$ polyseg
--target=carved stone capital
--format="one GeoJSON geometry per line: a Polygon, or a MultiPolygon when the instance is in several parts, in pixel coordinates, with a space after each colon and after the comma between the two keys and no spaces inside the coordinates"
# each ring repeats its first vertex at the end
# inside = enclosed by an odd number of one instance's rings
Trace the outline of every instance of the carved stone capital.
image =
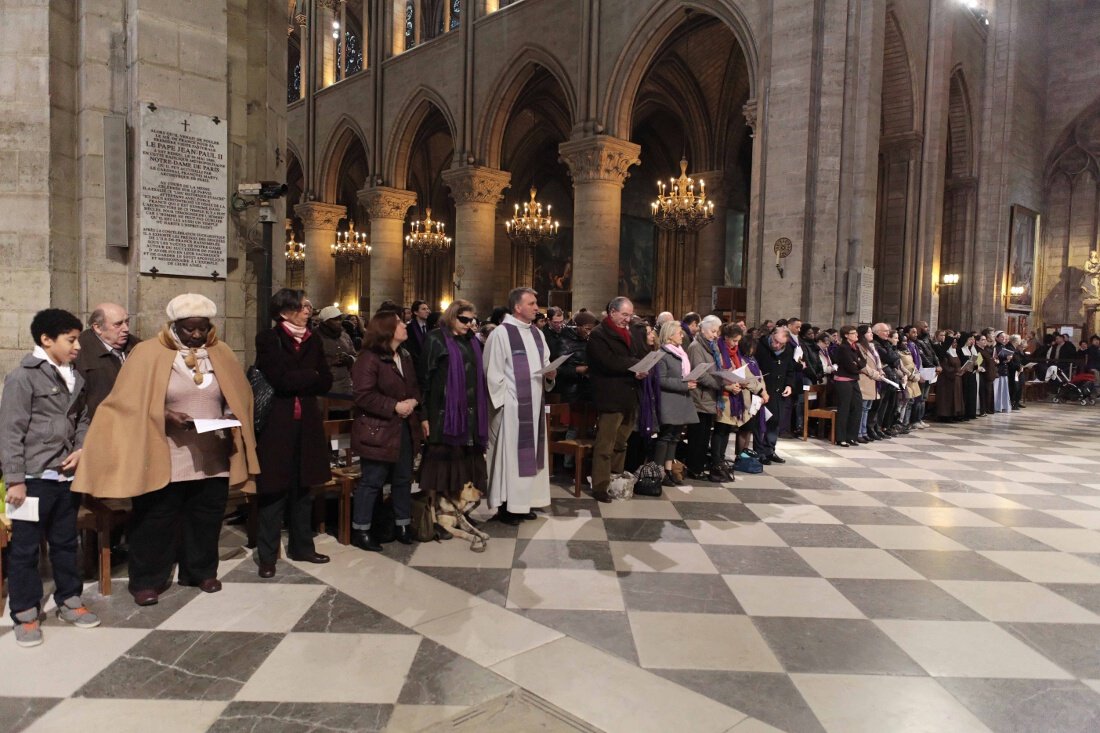
{"type": "Polygon", "coordinates": [[[742,110],[747,125],[755,132],[757,125],[757,99],[750,99],[743,105],[742,110]]]}
{"type": "Polygon", "coordinates": [[[378,186],[380,187],[364,188],[358,194],[360,204],[365,208],[370,219],[393,219],[404,220],[409,208],[416,204],[416,193],[407,190],[378,186]]]}
{"type": "Polygon", "coordinates": [[[596,181],[614,182],[621,186],[629,176],[629,168],[641,162],[639,158],[640,146],[625,140],[605,135],[599,135],[568,141],[559,145],[560,159],[568,165],[574,184],[596,181]]]}
{"type": "Polygon", "coordinates": [[[503,191],[510,186],[510,172],[479,166],[464,166],[443,171],[442,178],[450,190],[451,196],[457,205],[469,203],[481,203],[496,204],[503,199],[503,191]]]}
{"type": "Polygon", "coordinates": [[[345,206],[314,201],[301,203],[295,206],[294,213],[302,220],[304,229],[318,229],[337,230],[339,220],[346,217],[347,211],[345,206]]]}

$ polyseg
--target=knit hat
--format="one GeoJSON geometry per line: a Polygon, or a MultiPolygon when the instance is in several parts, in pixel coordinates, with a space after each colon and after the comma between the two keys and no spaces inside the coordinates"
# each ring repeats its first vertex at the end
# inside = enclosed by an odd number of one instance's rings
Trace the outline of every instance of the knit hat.
{"type": "Polygon", "coordinates": [[[177,321],[190,318],[214,318],[217,314],[217,308],[214,302],[201,294],[193,293],[186,293],[177,296],[170,301],[166,308],[166,313],[170,321],[177,321]]]}
{"type": "Polygon", "coordinates": [[[324,322],[334,318],[341,317],[343,314],[339,307],[334,305],[330,305],[321,309],[318,316],[320,322],[324,322]]]}

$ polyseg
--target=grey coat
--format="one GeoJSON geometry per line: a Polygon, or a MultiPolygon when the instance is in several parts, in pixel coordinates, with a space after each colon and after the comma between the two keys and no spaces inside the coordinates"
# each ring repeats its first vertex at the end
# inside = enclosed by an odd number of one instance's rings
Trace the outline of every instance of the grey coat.
{"type": "Polygon", "coordinates": [[[79,371],[74,369],[76,380],[71,394],[58,372],[50,363],[29,353],[6,378],[0,408],[0,461],[8,487],[24,482],[27,476],[39,476],[47,470],[59,470],[63,460],[71,453],[82,446],[90,421],[86,405],[85,382],[79,371]]]}
{"type": "Polygon", "coordinates": [[[681,425],[698,423],[698,415],[690,398],[687,384],[683,379],[681,358],[663,349],[663,357],[658,364],[658,370],[661,390],[659,422],[663,425],[681,425]]]}
{"type": "MultiPolygon", "coordinates": [[[[724,383],[711,372],[704,375],[697,380],[697,388],[691,392],[692,401],[696,412],[714,415],[717,409],[717,397],[723,391],[724,383]]],[[[714,363],[714,359],[705,341],[700,336],[694,340],[686,350],[693,368],[703,363],[714,363]]]]}

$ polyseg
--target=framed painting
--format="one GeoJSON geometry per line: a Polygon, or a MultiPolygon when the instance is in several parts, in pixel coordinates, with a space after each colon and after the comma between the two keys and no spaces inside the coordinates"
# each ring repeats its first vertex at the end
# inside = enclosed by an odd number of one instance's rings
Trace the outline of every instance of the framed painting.
{"type": "Polygon", "coordinates": [[[1040,213],[1019,205],[1013,205],[1011,209],[1009,246],[1005,290],[1005,307],[1007,311],[1029,313],[1033,310],[1035,288],[1039,223],[1040,213]]]}

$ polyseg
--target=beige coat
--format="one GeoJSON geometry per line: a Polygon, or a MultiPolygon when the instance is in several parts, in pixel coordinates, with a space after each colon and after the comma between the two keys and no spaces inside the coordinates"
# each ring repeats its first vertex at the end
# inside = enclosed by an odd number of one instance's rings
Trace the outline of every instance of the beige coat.
{"type": "MultiPolygon", "coordinates": [[[[163,489],[171,480],[171,461],[165,429],[165,404],[169,378],[177,350],[168,347],[162,338],[140,343],[126,359],[111,393],[99,406],[87,435],[72,490],[102,498],[129,498],[163,489]]],[[[254,477],[260,472],[253,429],[253,397],[251,387],[235,354],[226,344],[219,342],[208,348],[212,368],[225,401],[243,427],[231,429],[233,444],[230,454],[230,487],[250,493],[255,491],[254,477]]]]}

